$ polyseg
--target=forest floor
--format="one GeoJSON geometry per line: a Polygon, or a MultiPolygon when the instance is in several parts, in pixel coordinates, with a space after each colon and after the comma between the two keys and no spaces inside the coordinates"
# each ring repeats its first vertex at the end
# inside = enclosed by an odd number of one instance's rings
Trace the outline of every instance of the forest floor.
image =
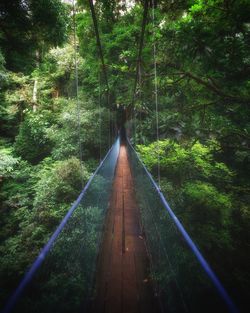
{"type": "Polygon", "coordinates": [[[125,145],[121,145],[113,186],[109,209],[107,214],[105,232],[98,264],[96,290],[96,296],[93,305],[93,312],[97,313],[137,313],[158,312],[157,300],[154,296],[152,285],[149,275],[149,262],[144,239],[142,235],[140,224],[140,214],[136,199],[128,158],[126,147],[125,145]]]}

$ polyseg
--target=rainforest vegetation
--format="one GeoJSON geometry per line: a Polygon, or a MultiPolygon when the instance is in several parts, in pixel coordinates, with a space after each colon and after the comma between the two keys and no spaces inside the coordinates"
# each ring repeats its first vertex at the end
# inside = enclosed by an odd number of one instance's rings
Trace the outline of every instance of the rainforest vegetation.
{"type": "Polygon", "coordinates": [[[2,0],[0,4],[0,224],[0,283],[2,292],[0,296],[1,303],[18,282],[78,195],[92,173],[111,145],[126,115],[126,125],[128,134],[146,166],[157,181],[159,160],[161,189],[176,214],[222,281],[239,305],[248,300],[250,285],[250,184],[249,180],[250,118],[249,106],[250,100],[250,2],[246,0],[166,0],[149,1],[149,10],[146,23],[142,53],[138,60],[138,55],[144,6],[145,1],[134,1],[98,0],[94,2],[98,23],[105,64],[105,74],[101,63],[88,0],[78,0],[74,16],[72,1],[48,0],[2,0]],[[155,109],[155,82],[157,81],[158,113],[155,109]],[[79,158],[79,140],[81,145],[82,163],[79,158]],[[138,66],[138,85],[134,86],[138,66]],[[78,94],[76,88],[76,74],[78,74],[78,94]],[[155,9],[154,20],[152,13],[153,5],[155,9]],[[158,70],[155,80],[155,65],[158,70]]]}

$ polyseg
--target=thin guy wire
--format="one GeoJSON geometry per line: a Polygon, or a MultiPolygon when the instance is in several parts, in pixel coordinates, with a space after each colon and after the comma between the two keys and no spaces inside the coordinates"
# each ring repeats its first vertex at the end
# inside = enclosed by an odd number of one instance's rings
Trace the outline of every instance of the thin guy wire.
{"type": "Polygon", "coordinates": [[[77,49],[76,38],[76,33],[75,8],[75,0],[73,0],[73,20],[74,40],[74,55],[75,75],[75,83],[76,91],[77,111],[77,120],[78,126],[79,146],[79,153],[81,168],[81,178],[82,188],[84,187],[83,176],[83,163],[82,165],[83,157],[83,153],[81,141],[81,131],[80,114],[80,110],[79,93],[79,89],[78,70],[77,49]]]}
{"type": "Polygon", "coordinates": [[[155,102],[156,122],[156,127],[157,147],[157,159],[158,167],[157,165],[158,173],[158,184],[160,188],[160,183],[161,179],[160,174],[160,168],[159,149],[159,123],[158,104],[158,93],[157,74],[156,54],[156,40],[155,21],[155,1],[153,0],[152,4],[153,6],[152,10],[153,20],[153,44],[154,64],[154,86],[155,98],[155,102]]]}

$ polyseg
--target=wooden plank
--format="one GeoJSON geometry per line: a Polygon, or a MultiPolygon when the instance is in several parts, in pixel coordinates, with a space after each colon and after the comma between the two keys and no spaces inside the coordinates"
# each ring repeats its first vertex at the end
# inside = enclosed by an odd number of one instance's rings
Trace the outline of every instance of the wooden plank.
{"type": "Polygon", "coordinates": [[[154,313],[159,311],[155,301],[153,293],[152,285],[149,278],[149,263],[143,238],[141,237],[140,222],[140,215],[135,196],[133,182],[127,156],[126,146],[121,146],[118,161],[109,208],[106,220],[106,225],[97,273],[96,284],[97,293],[92,308],[92,313],[154,313]]]}

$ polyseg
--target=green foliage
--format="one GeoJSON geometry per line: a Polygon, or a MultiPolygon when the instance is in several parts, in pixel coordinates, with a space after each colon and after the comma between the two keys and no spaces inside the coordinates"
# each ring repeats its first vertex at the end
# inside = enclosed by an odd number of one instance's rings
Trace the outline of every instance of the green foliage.
{"type": "Polygon", "coordinates": [[[36,163],[40,161],[50,153],[51,149],[50,142],[47,136],[47,131],[53,119],[53,115],[48,111],[43,111],[38,114],[36,114],[29,112],[27,114],[24,121],[22,122],[18,136],[16,137],[16,141],[14,146],[16,153],[26,160],[32,163],[36,163]]]}
{"type": "MultiPolygon", "coordinates": [[[[246,276],[250,262],[246,255],[250,240],[248,230],[250,226],[249,211],[249,144],[250,140],[249,103],[249,49],[250,37],[249,18],[250,6],[247,0],[232,1],[214,0],[170,1],[158,0],[155,10],[155,27],[153,33],[152,12],[150,7],[145,34],[140,66],[140,80],[134,96],[134,108],[131,107],[143,9],[139,0],[129,8],[120,1],[94,1],[109,82],[109,107],[104,79],[100,66],[99,55],[88,0],[79,0],[76,13],[79,85],[78,102],[80,115],[78,119],[75,83],[73,35],[69,19],[71,7],[58,0],[15,0],[11,1],[3,0],[0,5],[1,16],[0,45],[0,132],[1,138],[0,161],[1,188],[0,251],[0,282],[7,282],[10,290],[17,282],[19,276],[31,262],[78,194],[81,186],[81,177],[86,181],[99,159],[107,150],[110,133],[117,117],[121,123],[125,111],[129,119],[133,114],[133,122],[127,121],[128,128],[132,128],[132,137],[145,164],[156,178],[159,157],[161,176],[161,188],[174,210],[224,282],[244,296],[249,287],[250,278],[246,276]],[[153,43],[157,44],[156,51],[159,123],[159,148],[156,140],[156,115],[155,108],[153,43]],[[79,138],[81,143],[84,162],[82,168],[77,160],[79,156],[79,138]],[[67,37],[70,42],[59,48],[65,41],[67,37]],[[35,83],[38,92],[34,98],[35,83]]],[[[83,213],[92,222],[99,218],[96,208],[89,208],[83,213]]],[[[94,191],[99,194],[107,182],[98,175],[94,191]]],[[[87,227],[90,235],[87,239],[92,247],[95,231],[90,223],[87,227]]],[[[156,275],[159,280],[171,280],[170,274],[164,270],[156,275]]],[[[67,294],[67,286],[73,286],[73,281],[66,281],[63,293],[67,294]]],[[[55,284],[63,277],[54,277],[49,284],[55,284]]],[[[72,239],[80,234],[72,233],[72,239]]]]}
{"type": "Polygon", "coordinates": [[[2,283],[9,279],[9,285],[13,287],[31,261],[35,258],[41,247],[66,213],[70,205],[77,197],[81,189],[81,179],[85,184],[90,175],[84,165],[81,168],[79,160],[72,158],[67,160],[54,162],[50,159],[46,159],[38,165],[36,169],[32,171],[32,167],[22,161],[12,173],[13,178],[6,182],[1,195],[4,201],[1,210],[2,221],[1,222],[4,226],[0,233],[1,243],[0,247],[1,255],[1,262],[0,275],[2,283]],[[5,213],[6,206],[10,211],[5,213]]]}
{"type": "Polygon", "coordinates": [[[27,162],[19,159],[17,163],[13,167],[9,175],[4,176],[0,194],[1,204],[0,208],[2,217],[1,222],[4,227],[1,227],[0,238],[5,239],[14,235],[18,232],[20,223],[21,224],[25,225],[27,221],[26,217],[30,216],[30,211],[32,208],[32,203],[35,191],[34,191],[33,187],[37,180],[35,176],[36,169],[35,169],[27,162]]]}
{"type": "Polygon", "coordinates": [[[0,146],[0,177],[7,177],[12,174],[10,173],[13,171],[14,167],[18,162],[18,159],[12,156],[12,149],[10,148],[5,148],[0,146]]]}
{"type": "Polygon", "coordinates": [[[194,241],[196,242],[215,270],[220,274],[228,288],[231,288],[231,283],[228,277],[228,272],[233,272],[234,281],[243,293],[241,297],[245,297],[244,291],[248,282],[240,275],[242,264],[247,271],[248,267],[248,260],[241,254],[235,255],[242,249],[246,249],[249,242],[249,238],[245,233],[249,226],[249,217],[248,219],[249,208],[246,204],[248,198],[246,189],[239,186],[235,171],[232,171],[225,163],[220,161],[221,157],[221,146],[214,140],[209,140],[205,145],[198,141],[193,143],[187,142],[178,142],[167,139],[152,143],[148,145],[138,145],[137,148],[143,161],[157,179],[158,155],[159,155],[160,168],[161,174],[161,189],[179,218],[182,222],[194,241]],[[222,267],[221,260],[222,253],[226,258],[222,267]],[[243,244],[241,240],[244,235],[247,241],[243,244]]]}
{"type": "Polygon", "coordinates": [[[48,131],[48,135],[54,146],[52,154],[55,159],[61,159],[66,158],[72,155],[79,156],[79,131],[78,118],[79,118],[80,128],[80,139],[83,151],[84,158],[98,157],[100,146],[101,146],[102,153],[107,150],[108,126],[109,114],[108,110],[104,108],[98,109],[95,107],[93,103],[86,103],[85,106],[81,105],[79,115],[79,117],[75,102],[68,102],[68,104],[58,118],[57,123],[52,126],[48,131]],[[101,126],[100,123],[100,113],[101,115],[101,126]]]}
{"type": "MultiPolygon", "coordinates": [[[[115,2],[112,6],[117,7],[113,13],[119,15],[119,19],[115,17],[110,17],[110,12],[106,11],[107,3],[103,6],[96,6],[96,10],[100,12],[99,26],[100,30],[104,55],[105,61],[109,64],[107,71],[109,79],[110,93],[110,100],[112,107],[120,106],[124,107],[128,106],[131,100],[131,91],[134,85],[130,75],[135,71],[137,52],[137,47],[135,44],[139,37],[142,10],[141,6],[135,6],[125,14],[121,15],[119,4],[115,2]]],[[[95,87],[98,85],[99,69],[98,51],[90,14],[89,10],[77,14],[77,29],[80,40],[80,54],[86,59],[86,63],[80,68],[83,72],[83,82],[84,86],[92,95],[94,90],[98,97],[98,89],[95,87]]],[[[103,93],[106,87],[103,78],[101,74],[101,88],[103,93]]]]}
{"type": "Polygon", "coordinates": [[[66,7],[60,0],[47,0],[39,1],[35,0],[29,1],[25,1],[15,0],[10,2],[6,0],[1,2],[1,22],[0,43],[6,62],[6,68],[18,71],[30,71],[35,65],[35,56],[38,52],[40,59],[48,47],[60,45],[65,41],[68,20],[66,7]]]}
{"type": "Polygon", "coordinates": [[[206,146],[198,141],[193,144],[178,143],[168,139],[155,142],[147,146],[138,145],[138,150],[142,158],[146,165],[153,173],[157,174],[158,160],[158,155],[162,175],[172,181],[177,185],[181,185],[185,180],[198,179],[208,180],[223,185],[230,182],[233,174],[224,163],[216,161],[214,157],[215,151],[221,149],[216,141],[209,141],[206,146]]]}
{"type": "Polygon", "coordinates": [[[36,212],[36,218],[37,222],[50,228],[53,226],[57,225],[60,220],[64,215],[69,206],[69,204],[75,200],[80,192],[82,178],[84,183],[84,185],[89,177],[89,174],[85,166],[80,166],[80,162],[75,158],[71,158],[64,161],[58,161],[52,164],[51,160],[44,160],[44,166],[37,173],[39,179],[37,183],[34,187],[36,191],[34,199],[34,209],[36,212]]]}
{"type": "Polygon", "coordinates": [[[198,181],[194,182],[190,182],[186,183],[183,189],[183,201],[185,206],[185,210],[182,217],[193,235],[197,240],[202,248],[207,251],[215,249],[218,247],[221,249],[226,249],[230,248],[232,244],[229,232],[228,226],[230,226],[230,222],[232,209],[232,200],[230,196],[222,193],[214,186],[208,183],[198,181]]]}
{"type": "Polygon", "coordinates": [[[4,136],[9,137],[13,137],[17,134],[18,125],[23,117],[23,111],[28,104],[28,100],[30,96],[30,92],[28,86],[28,77],[20,73],[18,74],[7,71],[4,74],[4,79],[0,93],[1,102],[0,105],[0,114],[1,120],[0,131],[4,136]]]}
{"type": "Polygon", "coordinates": [[[1,76],[0,77],[0,81],[1,83],[3,73],[2,73],[5,69],[4,65],[5,67],[5,60],[3,55],[0,49],[0,72],[1,70],[0,74],[1,76]]]}
{"type": "MultiPolygon", "coordinates": [[[[43,62],[41,62],[39,67],[35,69],[32,73],[32,78],[37,79],[38,83],[38,100],[42,106],[51,109],[51,103],[52,97],[56,98],[61,96],[64,97],[74,97],[76,92],[75,93],[75,88],[74,55],[74,49],[71,44],[67,44],[59,49],[59,47],[51,49],[44,57],[43,62]]],[[[78,56],[79,66],[82,64],[83,60],[78,56]]],[[[53,105],[53,110],[57,109],[60,105],[53,105]]]]}

